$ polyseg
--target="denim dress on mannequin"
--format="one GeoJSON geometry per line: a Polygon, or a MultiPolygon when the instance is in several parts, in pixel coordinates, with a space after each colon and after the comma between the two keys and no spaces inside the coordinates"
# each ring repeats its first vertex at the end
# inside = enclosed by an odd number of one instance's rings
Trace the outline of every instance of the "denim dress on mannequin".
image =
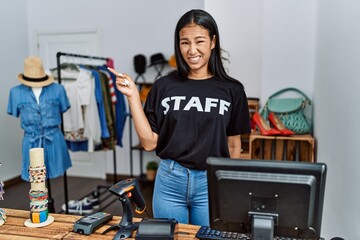
{"type": "MultiPolygon", "coordinates": [[[[19,74],[18,78],[21,83],[10,90],[7,113],[15,117],[20,117],[20,125],[24,132],[22,143],[22,165],[21,178],[26,181],[29,181],[29,174],[28,170],[30,163],[29,149],[33,148],[44,147],[44,162],[47,170],[46,177],[48,179],[55,178],[63,175],[72,165],[68,149],[62,132],[60,128],[62,119],[60,115],[70,108],[70,104],[63,86],[53,82],[53,78],[45,74],[41,60],[37,57],[28,57],[25,61],[23,74],[19,74]],[[35,92],[38,97],[35,96],[35,92]]],[[[49,190],[49,198],[50,196],[50,188],[49,190]]]]}

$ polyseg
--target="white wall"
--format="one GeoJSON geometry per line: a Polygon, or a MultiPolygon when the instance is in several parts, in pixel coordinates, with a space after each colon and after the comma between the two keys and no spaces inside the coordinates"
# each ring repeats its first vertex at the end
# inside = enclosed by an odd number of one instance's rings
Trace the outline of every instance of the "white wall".
{"type": "Polygon", "coordinates": [[[250,1],[246,0],[226,0],[226,4],[219,4],[219,1],[215,0],[207,0],[205,3],[205,10],[209,12],[215,19],[218,25],[220,36],[221,47],[229,53],[230,65],[225,62],[229,74],[243,83],[248,97],[261,97],[261,80],[262,56],[263,4],[263,0],[254,0],[250,1]]]}
{"type": "Polygon", "coordinates": [[[305,92],[308,96],[312,97],[314,74],[314,60],[316,16],[316,1],[312,0],[273,0],[269,1],[259,0],[248,1],[244,0],[226,0],[226,4],[220,4],[215,0],[205,0],[205,9],[213,15],[219,26],[222,47],[230,53],[231,64],[228,68],[231,75],[239,80],[244,84],[248,97],[259,97],[262,105],[270,94],[284,87],[296,87],[305,92]]]}
{"type": "MultiPolygon", "coordinates": [[[[203,8],[203,0],[186,0],[181,2],[174,0],[154,0],[148,1],[144,0],[132,1],[107,0],[106,2],[99,0],[82,0],[72,1],[68,0],[62,1],[30,0],[31,4],[28,7],[28,19],[30,43],[30,52],[36,52],[36,43],[33,37],[34,31],[50,29],[53,30],[65,30],[93,28],[101,29],[102,35],[102,55],[106,57],[110,57],[114,58],[115,64],[119,71],[127,71],[130,75],[135,75],[133,67],[133,57],[140,52],[148,57],[152,54],[159,52],[163,52],[167,59],[173,52],[173,38],[176,21],[184,12],[193,8],[203,8]],[[46,10],[39,16],[39,10],[41,8],[46,10]]],[[[152,80],[150,75],[148,80],[152,80]]]]}
{"type": "Polygon", "coordinates": [[[264,0],[263,16],[262,53],[262,70],[261,72],[262,78],[260,86],[261,90],[261,102],[264,104],[269,95],[280,89],[287,87],[297,87],[312,98],[314,76],[314,61],[316,14],[316,1],[312,0],[276,0],[268,1],[264,0]]]}
{"type": "Polygon", "coordinates": [[[360,18],[360,2],[356,0],[319,0],[318,11],[316,65],[314,90],[315,134],[318,141],[318,160],[326,162],[328,166],[328,173],[325,202],[323,232],[326,239],[335,236],[341,236],[348,240],[360,239],[360,220],[359,213],[360,191],[358,186],[360,182],[359,165],[360,126],[357,122],[360,117],[359,97],[360,81],[360,30],[359,26],[360,18]]]}
{"type": "Polygon", "coordinates": [[[23,60],[28,54],[27,18],[27,9],[26,2],[19,0],[14,0],[8,1],[4,0],[0,0],[0,53],[0,81],[1,83],[0,92],[0,161],[2,165],[0,168],[0,179],[5,180],[12,178],[19,175],[22,163],[21,156],[21,144],[23,132],[20,129],[20,123],[17,118],[12,117],[6,113],[7,111],[7,104],[10,89],[15,85],[18,84],[17,76],[23,68],[23,60]]]}

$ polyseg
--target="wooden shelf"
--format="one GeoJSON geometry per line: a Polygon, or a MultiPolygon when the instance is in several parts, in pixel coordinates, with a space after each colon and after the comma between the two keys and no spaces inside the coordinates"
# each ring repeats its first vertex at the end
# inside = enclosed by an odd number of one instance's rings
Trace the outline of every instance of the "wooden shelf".
{"type": "Polygon", "coordinates": [[[255,132],[250,135],[249,142],[249,151],[250,159],[264,159],[285,160],[315,162],[315,140],[312,135],[308,134],[303,135],[281,136],[264,136],[257,132],[255,132]]]}

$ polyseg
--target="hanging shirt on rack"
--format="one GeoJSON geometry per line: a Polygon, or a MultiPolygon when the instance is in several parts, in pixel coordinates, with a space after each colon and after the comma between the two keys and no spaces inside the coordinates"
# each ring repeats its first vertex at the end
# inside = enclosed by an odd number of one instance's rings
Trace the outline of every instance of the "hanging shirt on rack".
{"type": "Polygon", "coordinates": [[[110,136],[110,134],[107,125],[105,111],[103,96],[101,86],[100,78],[98,70],[93,69],[88,66],[80,66],[82,67],[90,71],[91,71],[93,78],[94,76],[95,86],[95,90],[96,104],[97,102],[99,116],[101,128],[101,138],[109,138],[110,136]]]}
{"type": "Polygon", "coordinates": [[[116,104],[117,100],[115,91],[115,87],[111,76],[109,71],[104,69],[103,68],[102,66],[98,66],[97,68],[106,75],[108,82],[109,93],[112,104],[116,104]]]}
{"type": "Polygon", "coordinates": [[[115,123],[115,119],[114,108],[113,104],[111,100],[110,90],[108,78],[104,71],[100,70],[99,67],[94,67],[94,69],[97,69],[99,73],[102,92],[103,94],[103,98],[104,102],[106,119],[108,128],[111,137],[102,139],[102,149],[114,149],[115,145],[116,138],[115,123]]]}
{"type": "MultiPolygon", "coordinates": [[[[116,98],[115,107],[115,116],[116,122],[115,120],[116,138],[116,145],[123,147],[123,143],[122,141],[123,137],[123,133],[125,126],[127,116],[129,115],[126,109],[126,105],[124,95],[119,91],[115,91],[116,98]]],[[[108,70],[106,66],[102,66],[98,67],[98,68],[110,74],[112,82],[112,85],[115,86],[116,76],[108,70]]]]}
{"type": "Polygon", "coordinates": [[[16,117],[20,117],[20,123],[21,127],[24,131],[24,135],[22,143],[22,171],[21,175],[22,179],[28,181],[29,177],[28,169],[30,162],[29,149],[39,147],[44,148],[44,162],[47,167],[47,178],[55,178],[64,174],[65,171],[72,166],[68,150],[62,133],[59,127],[61,123],[61,114],[70,108],[70,104],[63,86],[56,83],[51,83],[50,85],[42,87],[38,104],[32,88],[21,84],[12,88],[10,91],[7,112],[9,114],[16,117]]]}
{"type": "Polygon", "coordinates": [[[74,142],[82,142],[87,141],[87,152],[93,152],[95,148],[95,145],[101,142],[101,136],[100,123],[98,111],[95,94],[95,81],[90,71],[84,68],[78,67],[77,71],[73,71],[72,69],[61,69],[61,75],[65,77],[62,82],[65,88],[71,104],[74,108],[71,109],[63,115],[65,137],[67,141],[74,142]],[[67,79],[75,79],[73,80],[65,80],[67,79]]]}

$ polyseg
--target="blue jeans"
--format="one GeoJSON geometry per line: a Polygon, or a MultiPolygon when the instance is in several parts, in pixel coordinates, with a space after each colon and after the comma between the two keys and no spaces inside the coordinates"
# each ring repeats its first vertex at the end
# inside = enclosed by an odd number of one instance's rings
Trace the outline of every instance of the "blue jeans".
{"type": "Polygon", "coordinates": [[[209,226],[208,188],[207,183],[207,171],[192,170],[182,166],[173,160],[161,160],[157,173],[155,182],[153,198],[153,213],[155,218],[175,218],[179,223],[200,225],[203,226],[209,226]]]}

